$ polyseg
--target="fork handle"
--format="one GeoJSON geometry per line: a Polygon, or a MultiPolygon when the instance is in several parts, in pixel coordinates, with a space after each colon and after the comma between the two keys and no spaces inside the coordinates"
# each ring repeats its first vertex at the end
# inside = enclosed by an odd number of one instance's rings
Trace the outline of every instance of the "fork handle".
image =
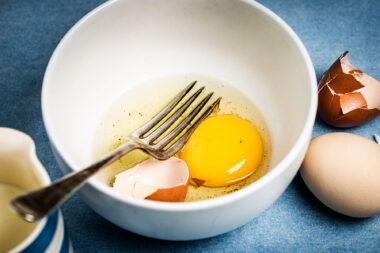
{"type": "Polygon", "coordinates": [[[124,155],[133,150],[139,148],[139,145],[132,141],[129,141],[124,144],[93,164],[79,171],[71,173],[59,180],[47,186],[27,194],[21,196],[11,201],[11,208],[26,220],[30,222],[35,222],[46,216],[50,213],[68,197],[75,192],[92,176],[102,169],[120,158],[124,155]]]}

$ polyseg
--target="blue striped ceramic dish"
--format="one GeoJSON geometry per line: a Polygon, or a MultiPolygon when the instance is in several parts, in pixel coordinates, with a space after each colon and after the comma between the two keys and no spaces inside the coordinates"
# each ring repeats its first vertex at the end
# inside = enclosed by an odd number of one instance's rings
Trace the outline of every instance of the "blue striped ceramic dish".
{"type": "MultiPolygon", "coordinates": [[[[8,184],[29,191],[51,183],[50,179],[46,171],[38,159],[35,152],[35,146],[33,140],[27,135],[14,129],[4,128],[0,128],[0,162],[7,166],[0,166],[0,174],[2,183],[8,184]]],[[[59,252],[64,253],[73,252],[69,237],[64,225],[63,217],[61,211],[57,210],[48,217],[41,220],[36,226],[26,239],[21,242],[9,252],[38,253],[44,252],[49,253],[55,253],[59,252]]]]}
{"type": "Polygon", "coordinates": [[[48,253],[68,253],[73,251],[67,232],[65,228],[63,219],[62,215],[60,211],[56,211],[47,218],[40,222],[42,223],[40,230],[37,226],[35,231],[21,244],[10,252],[35,253],[45,252],[48,253]]]}

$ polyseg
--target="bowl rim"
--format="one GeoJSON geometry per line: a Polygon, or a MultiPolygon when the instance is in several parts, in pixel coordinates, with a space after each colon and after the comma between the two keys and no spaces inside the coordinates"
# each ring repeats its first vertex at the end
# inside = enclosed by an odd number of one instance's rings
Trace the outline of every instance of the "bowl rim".
{"type": "MultiPolygon", "coordinates": [[[[296,158],[301,151],[305,143],[310,141],[310,136],[314,123],[317,110],[317,83],[315,71],[310,57],[305,47],[299,38],[289,25],[273,12],[266,7],[256,1],[244,0],[236,0],[247,4],[256,9],[269,18],[280,27],[284,30],[300,51],[302,58],[306,65],[309,78],[308,84],[310,87],[310,99],[307,117],[302,130],[297,139],[295,144],[285,156],[275,167],[254,183],[233,193],[222,196],[217,198],[192,202],[178,203],[162,202],[138,199],[124,195],[99,181],[94,178],[90,179],[86,184],[92,187],[113,199],[123,203],[145,209],[172,212],[182,212],[207,209],[218,207],[243,198],[257,191],[282,174],[296,158]]],[[[77,22],[65,35],[61,40],[52,55],[47,66],[43,80],[41,100],[42,112],[43,121],[51,144],[66,163],[74,172],[81,168],[74,162],[64,150],[61,144],[56,141],[56,137],[50,120],[47,111],[48,106],[47,102],[49,82],[53,63],[70,37],[86,22],[106,9],[120,2],[122,0],[111,0],[100,5],[88,13],[77,22]]]]}

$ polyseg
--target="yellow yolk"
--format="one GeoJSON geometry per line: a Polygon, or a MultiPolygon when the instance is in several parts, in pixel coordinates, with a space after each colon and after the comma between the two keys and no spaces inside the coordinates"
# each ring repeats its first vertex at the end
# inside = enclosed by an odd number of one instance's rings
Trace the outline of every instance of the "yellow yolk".
{"type": "Polygon", "coordinates": [[[220,115],[210,117],[203,121],[196,129],[187,142],[180,157],[188,164],[190,176],[194,181],[202,180],[204,186],[220,187],[234,183],[248,176],[254,172],[261,162],[263,154],[263,144],[260,136],[254,127],[248,122],[238,117],[230,115],[220,115]]]}

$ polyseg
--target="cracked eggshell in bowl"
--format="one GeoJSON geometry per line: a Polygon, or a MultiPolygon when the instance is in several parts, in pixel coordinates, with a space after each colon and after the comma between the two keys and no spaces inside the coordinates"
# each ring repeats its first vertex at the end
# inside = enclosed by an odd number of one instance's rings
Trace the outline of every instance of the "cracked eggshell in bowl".
{"type": "Polygon", "coordinates": [[[312,140],[301,168],[300,172],[304,181],[313,194],[324,204],[334,210],[342,214],[353,217],[369,217],[380,213],[380,145],[377,144],[361,136],[347,133],[329,133],[317,137],[312,140]]]}
{"type": "Polygon", "coordinates": [[[324,121],[330,125],[337,127],[350,127],[359,125],[371,120],[380,114],[380,82],[362,72],[351,65],[348,59],[348,51],[338,58],[330,68],[323,74],[318,86],[319,103],[318,104],[318,113],[324,121]]]}
{"type": "Polygon", "coordinates": [[[175,157],[171,157],[170,159],[162,161],[157,160],[153,158],[150,158],[140,163],[134,167],[118,174],[116,176],[113,186],[116,190],[122,193],[136,198],[170,202],[180,202],[184,201],[188,189],[189,175],[188,167],[184,161],[175,157]]]}

